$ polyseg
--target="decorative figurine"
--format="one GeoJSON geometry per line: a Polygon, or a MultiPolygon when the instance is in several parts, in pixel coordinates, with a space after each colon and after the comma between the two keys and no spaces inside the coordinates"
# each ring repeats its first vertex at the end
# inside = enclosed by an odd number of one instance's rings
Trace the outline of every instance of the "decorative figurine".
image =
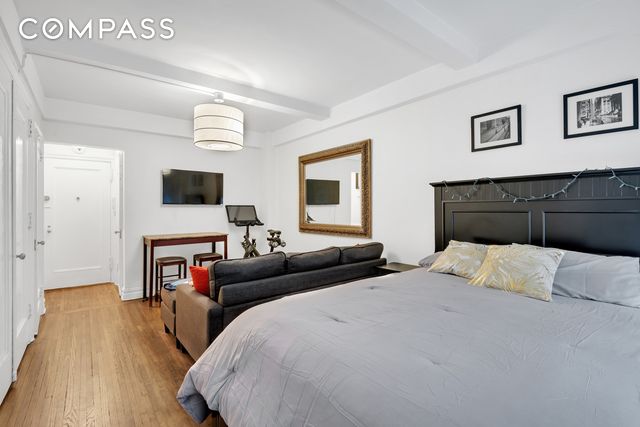
{"type": "Polygon", "coordinates": [[[250,240],[248,233],[244,235],[244,239],[241,244],[245,252],[244,254],[244,258],[255,257],[260,256],[260,254],[258,250],[257,251],[256,239],[252,239],[250,240]]]}
{"type": "Polygon", "coordinates": [[[267,239],[269,247],[270,247],[270,252],[273,252],[275,248],[279,247],[283,247],[283,249],[286,245],[286,242],[281,239],[281,231],[279,230],[270,229],[266,231],[271,235],[267,238],[267,239]]]}

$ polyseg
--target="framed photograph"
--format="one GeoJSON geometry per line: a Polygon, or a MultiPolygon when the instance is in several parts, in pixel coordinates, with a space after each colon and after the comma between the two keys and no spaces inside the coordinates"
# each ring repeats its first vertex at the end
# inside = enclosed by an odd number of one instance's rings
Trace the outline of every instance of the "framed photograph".
{"type": "Polygon", "coordinates": [[[564,95],[564,139],[614,132],[638,129],[638,79],[627,81],[564,95]]]}
{"type": "Polygon", "coordinates": [[[521,105],[510,107],[471,117],[471,126],[472,152],[493,149],[522,144],[521,127],[521,105]]]}

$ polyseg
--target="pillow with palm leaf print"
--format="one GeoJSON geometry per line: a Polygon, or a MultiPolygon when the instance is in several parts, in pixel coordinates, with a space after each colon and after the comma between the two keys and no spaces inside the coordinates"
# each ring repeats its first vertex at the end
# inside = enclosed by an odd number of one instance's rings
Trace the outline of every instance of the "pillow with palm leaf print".
{"type": "Polygon", "coordinates": [[[451,274],[469,279],[473,277],[480,267],[486,255],[487,249],[487,245],[451,240],[445,250],[437,257],[427,271],[431,272],[451,274]]]}
{"type": "Polygon", "coordinates": [[[529,297],[545,301],[550,301],[555,273],[565,253],[558,249],[544,248],[528,245],[513,244],[505,246],[489,246],[484,262],[469,283],[475,286],[482,286],[522,294],[529,297]]]}

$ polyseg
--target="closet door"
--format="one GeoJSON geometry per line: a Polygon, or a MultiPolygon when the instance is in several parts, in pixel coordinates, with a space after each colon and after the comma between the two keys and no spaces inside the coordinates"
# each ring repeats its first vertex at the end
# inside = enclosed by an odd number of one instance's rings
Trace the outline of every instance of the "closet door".
{"type": "Polygon", "coordinates": [[[36,156],[35,143],[31,134],[30,111],[25,96],[14,84],[13,93],[13,126],[12,130],[13,156],[13,251],[14,259],[13,276],[13,374],[17,376],[17,370],[28,344],[33,341],[35,332],[35,322],[37,299],[35,241],[35,162],[36,156]]]}
{"type": "Polygon", "coordinates": [[[4,63],[0,62],[0,198],[1,202],[0,207],[0,402],[4,397],[12,382],[12,297],[11,289],[12,283],[10,272],[10,267],[13,259],[11,255],[10,214],[11,205],[10,180],[10,148],[11,140],[10,123],[12,82],[11,77],[4,63]]]}

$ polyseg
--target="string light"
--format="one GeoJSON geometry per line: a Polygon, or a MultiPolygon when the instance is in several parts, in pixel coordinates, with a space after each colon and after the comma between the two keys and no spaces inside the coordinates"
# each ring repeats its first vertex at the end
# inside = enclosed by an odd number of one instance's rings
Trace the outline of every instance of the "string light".
{"type": "MultiPolygon", "coordinates": [[[[461,193],[449,187],[447,182],[443,181],[445,188],[445,193],[451,193],[451,200],[457,198],[461,200],[465,199],[469,200],[480,190],[478,183],[485,181],[494,186],[501,195],[503,199],[511,199],[513,203],[543,200],[556,198],[562,194],[567,194],[569,189],[578,179],[583,174],[589,170],[585,169],[575,174],[572,179],[565,184],[562,188],[554,192],[536,196],[535,195],[523,196],[514,194],[505,189],[503,185],[495,182],[492,178],[486,177],[476,179],[473,183],[470,190],[465,193],[461,193]]],[[[614,169],[606,166],[606,170],[610,171],[612,175],[609,179],[618,181],[620,185],[619,188],[629,188],[634,189],[637,193],[640,189],[640,186],[633,185],[626,182],[617,175],[614,169]]]]}
{"type": "Polygon", "coordinates": [[[606,170],[609,170],[612,174],[612,175],[609,179],[609,180],[613,180],[614,179],[618,181],[620,185],[619,186],[620,189],[625,188],[629,188],[634,189],[637,193],[640,189],[640,187],[638,186],[633,185],[629,184],[623,180],[619,177],[617,175],[614,169],[610,168],[611,167],[606,167],[606,170]]]}

